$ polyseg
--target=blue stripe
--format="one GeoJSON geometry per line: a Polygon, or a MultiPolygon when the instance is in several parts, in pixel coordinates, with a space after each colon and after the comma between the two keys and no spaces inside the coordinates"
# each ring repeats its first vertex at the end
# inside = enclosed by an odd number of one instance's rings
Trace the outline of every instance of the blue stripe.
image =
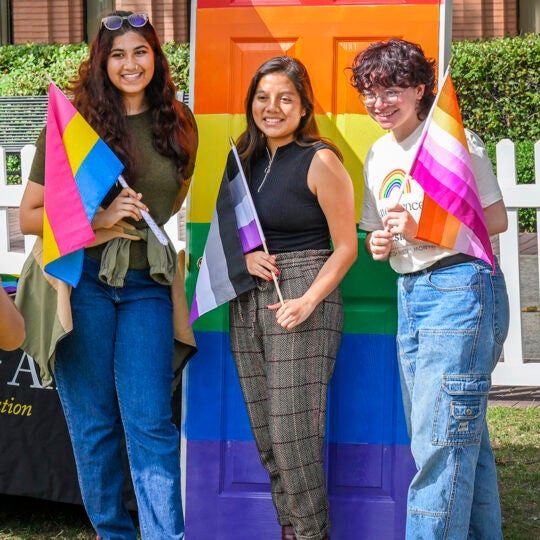
{"type": "MultiPolygon", "coordinates": [[[[327,432],[327,440],[331,443],[409,445],[401,402],[400,386],[396,358],[395,337],[390,335],[356,334],[344,334],[329,392],[327,432]]],[[[252,440],[251,430],[236,371],[230,351],[229,333],[206,332],[196,332],[199,353],[188,364],[185,376],[189,383],[189,390],[187,394],[187,416],[185,431],[188,440],[226,440],[245,441],[252,440]]]]}
{"type": "Polygon", "coordinates": [[[75,178],[88,219],[91,221],[103,199],[110,189],[114,184],[121,173],[124,167],[120,161],[102,139],[98,139],[96,143],[85,158],[77,171],[75,178]]]}

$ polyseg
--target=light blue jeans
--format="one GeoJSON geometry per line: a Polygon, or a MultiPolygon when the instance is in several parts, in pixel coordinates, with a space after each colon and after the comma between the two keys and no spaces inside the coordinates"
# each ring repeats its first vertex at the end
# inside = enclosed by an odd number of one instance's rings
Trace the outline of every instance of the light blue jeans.
{"type": "Polygon", "coordinates": [[[502,539],[501,518],[496,469],[486,422],[487,399],[491,384],[491,374],[499,358],[508,329],[509,313],[505,282],[500,269],[493,276],[490,266],[480,260],[419,274],[400,276],[398,280],[398,346],[403,399],[412,452],[418,470],[409,487],[407,510],[406,538],[422,540],[502,539]]]}
{"type": "Polygon", "coordinates": [[[116,288],[103,284],[98,277],[99,261],[85,256],[83,274],[78,286],[72,290],[71,301],[75,331],[60,342],[57,350],[55,376],[74,451],[79,481],[85,508],[100,540],[135,540],[136,534],[133,522],[123,502],[124,469],[121,448],[124,436],[138,506],[140,530],[143,539],[161,540],[184,538],[184,528],[180,490],[179,434],[171,419],[171,384],[173,376],[173,336],[170,288],[153,282],[147,271],[129,270],[124,288],[116,288]]]}

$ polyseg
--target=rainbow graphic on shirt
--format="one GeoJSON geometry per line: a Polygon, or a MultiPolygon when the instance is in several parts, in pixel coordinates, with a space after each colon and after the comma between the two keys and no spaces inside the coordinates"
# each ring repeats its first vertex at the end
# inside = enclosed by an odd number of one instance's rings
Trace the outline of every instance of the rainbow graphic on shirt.
{"type": "MultiPolygon", "coordinates": [[[[397,194],[400,190],[402,183],[406,176],[405,170],[400,169],[395,169],[386,176],[381,185],[379,193],[379,200],[391,198],[392,194],[397,194]]],[[[411,187],[410,180],[408,177],[405,186],[403,190],[403,194],[411,193],[411,187]]]]}

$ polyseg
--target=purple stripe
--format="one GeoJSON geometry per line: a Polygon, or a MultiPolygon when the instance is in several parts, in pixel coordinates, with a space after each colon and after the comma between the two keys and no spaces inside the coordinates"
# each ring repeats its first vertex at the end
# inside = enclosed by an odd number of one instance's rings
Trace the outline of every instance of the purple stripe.
{"type": "MultiPolygon", "coordinates": [[[[186,499],[186,538],[233,540],[238,538],[238,526],[242,531],[242,538],[280,538],[280,531],[269,491],[268,473],[262,468],[254,441],[198,441],[187,440],[186,499]]],[[[331,444],[327,447],[328,481],[332,528],[329,535],[342,539],[367,538],[404,538],[407,489],[415,470],[409,447],[401,445],[331,444]]]]}
{"type": "Polygon", "coordinates": [[[252,220],[251,222],[244,226],[239,228],[239,233],[240,239],[244,253],[247,253],[257,247],[261,245],[261,239],[257,225],[256,221],[252,220]]]}
{"type": "Polygon", "coordinates": [[[188,323],[190,326],[199,316],[199,312],[197,303],[196,290],[193,296],[193,298],[189,316],[188,323]]]}

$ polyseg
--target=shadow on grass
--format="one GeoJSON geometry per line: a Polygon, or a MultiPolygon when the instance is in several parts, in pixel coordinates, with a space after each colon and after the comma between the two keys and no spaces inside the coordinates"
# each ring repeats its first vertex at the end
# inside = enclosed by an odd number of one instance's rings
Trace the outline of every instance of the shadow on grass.
{"type": "Polygon", "coordinates": [[[64,539],[95,540],[95,534],[92,527],[82,506],[55,502],[32,498],[0,495],[0,540],[27,540],[64,539]]]}

